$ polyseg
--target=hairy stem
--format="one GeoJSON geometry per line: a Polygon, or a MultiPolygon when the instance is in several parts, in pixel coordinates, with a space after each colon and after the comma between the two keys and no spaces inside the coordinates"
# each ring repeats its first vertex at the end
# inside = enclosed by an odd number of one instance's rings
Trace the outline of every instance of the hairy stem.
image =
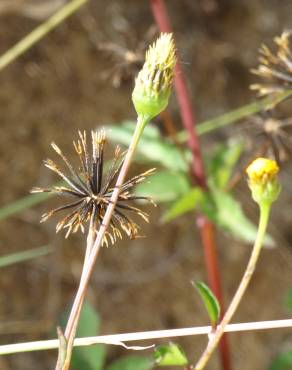
{"type": "MultiPolygon", "coordinates": [[[[65,363],[62,368],[62,370],[67,370],[69,367],[74,337],[77,326],[80,313],[89,282],[90,277],[93,271],[94,267],[106,230],[109,225],[119,194],[121,186],[123,184],[133,157],[140,138],[143,132],[145,126],[149,121],[148,117],[138,116],[137,125],[130,144],[117,180],[116,185],[111,197],[109,205],[104,216],[103,223],[100,227],[96,238],[89,254],[88,255],[84,265],[82,276],[69,317],[65,332],[65,337],[68,343],[71,347],[71,349],[67,347],[67,357],[65,363]]],[[[58,365],[55,370],[59,370],[58,365]]]]}
{"type": "Polygon", "coordinates": [[[219,342],[224,332],[226,325],[229,323],[241,301],[253,274],[256,266],[263,242],[268,222],[270,211],[270,204],[265,203],[260,206],[260,217],[258,231],[254,246],[252,251],[251,256],[242,279],[236,292],[222,320],[216,329],[214,333],[211,334],[208,344],[205,350],[196,365],[194,370],[200,370],[204,369],[212,354],[219,342]]]}

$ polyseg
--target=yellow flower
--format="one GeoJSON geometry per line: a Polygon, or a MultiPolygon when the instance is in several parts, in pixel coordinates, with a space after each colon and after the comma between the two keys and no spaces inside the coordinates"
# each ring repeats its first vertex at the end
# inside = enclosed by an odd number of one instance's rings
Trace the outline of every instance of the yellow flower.
{"type": "Polygon", "coordinates": [[[266,158],[257,158],[247,167],[246,171],[248,176],[249,182],[249,186],[251,190],[253,199],[259,204],[267,203],[271,203],[277,199],[280,192],[280,186],[277,175],[279,171],[279,167],[276,161],[266,158]]]}
{"type": "Polygon", "coordinates": [[[176,63],[175,48],[172,33],[162,33],[156,42],[150,47],[146,53],[145,62],[135,81],[135,86],[132,95],[132,99],[136,110],[138,114],[146,116],[150,119],[157,115],[166,108],[172,88],[172,84],[173,80],[175,63],[176,63]]]}
{"type": "Polygon", "coordinates": [[[247,167],[246,171],[250,181],[259,182],[265,182],[274,178],[275,178],[279,171],[279,167],[276,161],[270,159],[264,158],[257,158],[247,167]]]}

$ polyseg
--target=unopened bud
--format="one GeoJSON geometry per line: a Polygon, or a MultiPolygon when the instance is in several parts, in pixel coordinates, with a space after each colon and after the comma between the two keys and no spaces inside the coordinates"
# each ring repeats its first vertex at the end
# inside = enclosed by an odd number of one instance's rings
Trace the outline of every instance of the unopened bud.
{"type": "Polygon", "coordinates": [[[264,202],[270,204],[277,199],[281,189],[280,185],[278,181],[278,176],[279,168],[276,161],[270,159],[264,158],[257,158],[248,166],[246,170],[248,177],[248,183],[251,190],[254,201],[261,205],[264,202]]]}

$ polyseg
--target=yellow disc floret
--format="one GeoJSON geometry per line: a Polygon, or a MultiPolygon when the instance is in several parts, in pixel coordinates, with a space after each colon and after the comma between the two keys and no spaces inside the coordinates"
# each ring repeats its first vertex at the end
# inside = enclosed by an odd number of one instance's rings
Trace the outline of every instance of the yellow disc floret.
{"type": "Polygon", "coordinates": [[[278,181],[277,175],[279,171],[279,167],[276,161],[266,158],[257,158],[247,167],[246,171],[249,179],[248,183],[251,190],[253,199],[259,204],[262,205],[263,203],[270,204],[277,199],[280,192],[280,185],[278,181]]]}
{"type": "Polygon", "coordinates": [[[265,182],[274,178],[275,178],[279,171],[279,167],[276,161],[270,159],[264,158],[257,158],[247,167],[246,171],[250,181],[261,182],[265,182]]]}

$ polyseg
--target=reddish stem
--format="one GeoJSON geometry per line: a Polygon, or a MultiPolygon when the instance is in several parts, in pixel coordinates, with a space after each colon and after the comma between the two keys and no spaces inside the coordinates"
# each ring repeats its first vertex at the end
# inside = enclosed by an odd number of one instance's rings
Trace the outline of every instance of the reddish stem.
{"type": "MultiPolygon", "coordinates": [[[[217,259],[215,238],[214,237],[215,231],[214,225],[203,215],[199,215],[197,219],[197,224],[200,230],[200,234],[204,248],[205,265],[207,270],[209,283],[219,302],[221,307],[221,319],[224,315],[224,310],[222,293],[220,281],[220,275],[218,267],[217,259]]],[[[219,346],[221,358],[222,366],[224,370],[231,370],[230,353],[226,334],[224,334],[221,339],[219,346]]]]}
{"type": "MultiPolygon", "coordinates": [[[[185,129],[188,133],[188,145],[192,153],[192,165],[191,169],[193,177],[202,189],[207,190],[207,186],[202,157],[198,138],[195,129],[195,120],[182,69],[179,60],[178,54],[174,80],[175,88],[183,124],[185,129]]],[[[216,247],[214,235],[214,226],[204,215],[198,215],[197,224],[199,228],[202,241],[204,247],[205,261],[209,283],[213,291],[220,303],[223,312],[223,303],[221,290],[220,277],[216,253],[216,247]]],[[[151,9],[156,22],[161,32],[172,32],[166,8],[163,0],[150,0],[151,9]]],[[[229,350],[226,336],[223,336],[220,345],[220,350],[223,370],[231,370],[229,350]]]]}

